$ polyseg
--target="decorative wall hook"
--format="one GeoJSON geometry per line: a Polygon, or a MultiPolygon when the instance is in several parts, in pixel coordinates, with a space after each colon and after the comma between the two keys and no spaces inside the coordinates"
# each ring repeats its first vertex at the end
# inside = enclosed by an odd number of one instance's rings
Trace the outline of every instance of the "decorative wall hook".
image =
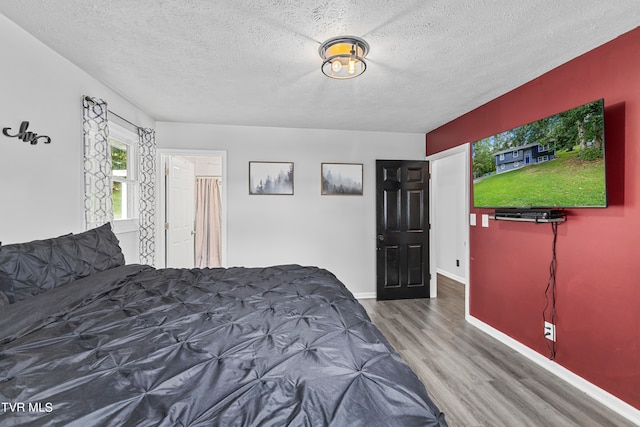
{"type": "Polygon", "coordinates": [[[51,143],[51,137],[44,135],[39,135],[34,132],[27,131],[29,125],[29,121],[23,121],[20,126],[19,131],[14,135],[8,134],[11,128],[7,127],[3,128],[2,132],[5,136],[19,139],[25,142],[28,142],[32,145],[36,145],[41,138],[43,143],[47,144],[51,143]]]}

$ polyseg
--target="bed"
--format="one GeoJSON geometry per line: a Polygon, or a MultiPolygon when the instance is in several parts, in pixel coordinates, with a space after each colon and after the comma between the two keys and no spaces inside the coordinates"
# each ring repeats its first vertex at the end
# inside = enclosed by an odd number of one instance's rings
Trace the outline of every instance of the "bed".
{"type": "Polygon", "coordinates": [[[116,238],[108,224],[86,232],[26,243],[0,246],[0,425],[138,426],[447,426],[446,421],[415,374],[401,359],[349,291],[333,274],[320,268],[285,265],[262,268],[158,269],[142,265],[126,265],[116,238]]]}

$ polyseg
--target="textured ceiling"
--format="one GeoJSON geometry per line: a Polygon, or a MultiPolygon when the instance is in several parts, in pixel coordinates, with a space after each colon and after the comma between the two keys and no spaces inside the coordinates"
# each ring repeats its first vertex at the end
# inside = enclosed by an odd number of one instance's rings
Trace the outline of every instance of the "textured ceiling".
{"type": "Polygon", "coordinates": [[[159,121],[426,133],[431,130],[588,51],[640,25],[640,1],[636,0],[342,0],[109,0],[1,0],[0,12],[159,121]],[[338,81],[327,78],[320,72],[319,44],[332,36],[353,35],[364,38],[371,46],[366,73],[354,80],[338,81]]]}

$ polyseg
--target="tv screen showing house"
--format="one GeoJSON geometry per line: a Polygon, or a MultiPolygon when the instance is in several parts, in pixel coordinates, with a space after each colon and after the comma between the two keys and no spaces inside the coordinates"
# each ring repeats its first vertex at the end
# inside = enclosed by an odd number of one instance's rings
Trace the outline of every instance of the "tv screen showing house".
{"type": "Polygon", "coordinates": [[[475,208],[552,208],[607,207],[605,166],[604,101],[600,99],[472,143],[473,199],[475,208]]]}

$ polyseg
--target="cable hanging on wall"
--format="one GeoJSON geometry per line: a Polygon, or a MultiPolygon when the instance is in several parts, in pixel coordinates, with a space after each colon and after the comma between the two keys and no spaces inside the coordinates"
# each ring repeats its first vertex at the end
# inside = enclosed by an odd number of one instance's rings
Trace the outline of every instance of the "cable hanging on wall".
{"type": "MultiPolygon", "coordinates": [[[[552,331],[545,332],[545,335],[552,334],[551,339],[546,342],[550,353],[549,360],[555,360],[556,354],[556,338],[555,334],[556,320],[556,248],[558,223],[553,222],[551,226],[553,234],[552,249],[552,256],[549,268],[549,277],[545,291],[545,305],[542,314],[544,324],[546,329],[547,321],[551,324],[553,329],[552,331]],[[547,320],[547,311],[550,306],[550,318],[547,320]]],[[[546,335],[545,338],[549,338],[546,335]]]]}

